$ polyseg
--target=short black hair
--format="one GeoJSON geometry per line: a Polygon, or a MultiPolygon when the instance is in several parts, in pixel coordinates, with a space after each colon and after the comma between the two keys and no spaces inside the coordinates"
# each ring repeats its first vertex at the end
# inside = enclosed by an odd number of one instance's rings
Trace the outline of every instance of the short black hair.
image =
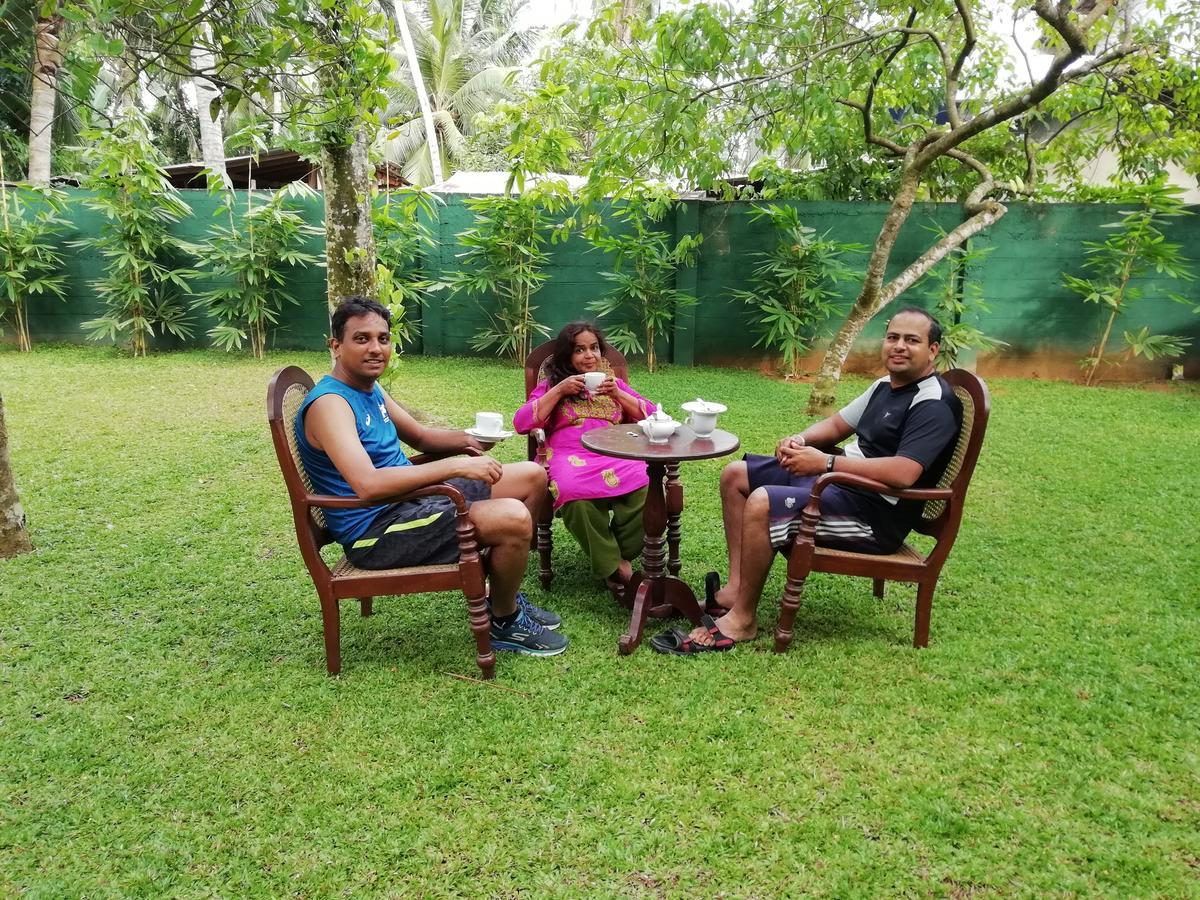
{"type": "Polygon", "coordinates": [[[928,344],[940,344],[943,331],[942,326],[938,319],[926,310],[915,306],[908,306],[897,311],[889,318],[888,323],[901,314],[916,314],[921,316],[928,320],[929,323],[928,344]]]}
{"type": "Polygon", "coordinates": [[[353,295],[343,298],[331,316],[331,329],[332,337],[340,342],[343,338],[345,325],[348,319],[355,317],[373,314],[379,315],[391,327],[391,314],[388,308],[376,301],[357,295],[353,295]]]}

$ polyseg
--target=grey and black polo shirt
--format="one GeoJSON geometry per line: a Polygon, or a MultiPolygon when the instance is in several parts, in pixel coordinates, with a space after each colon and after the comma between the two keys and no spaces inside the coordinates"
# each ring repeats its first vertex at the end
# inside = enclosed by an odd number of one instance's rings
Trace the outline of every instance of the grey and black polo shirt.
{"type": "MultiPolygon", "coordinates": [[[[950,386],[935,373],[899,388],[893,388],[887,375],[876,381],[861,395],[840,411],[840,416],[856,431],[856,439],[845,447],[845,455],[862,458],[901,456],[922,464],[923,470],[913,488],[934,487],[952,457],[962,420],[962,405],[950,386]]],[[[892,497],[860,492],[874,504],[893,506],[886,515],[870,516],[876,531],[881,529],[906,535],[918,521],[923,504],[915,501],[900,501],[892,497]]]]}

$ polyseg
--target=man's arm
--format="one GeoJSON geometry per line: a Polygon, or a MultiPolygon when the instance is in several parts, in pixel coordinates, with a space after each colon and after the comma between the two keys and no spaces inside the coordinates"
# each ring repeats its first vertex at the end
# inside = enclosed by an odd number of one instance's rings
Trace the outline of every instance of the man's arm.
{"type": "Polygon", "coordinates": [[[469,447],[483,451],[487,450],[494,444],[481,442],[471,437],[461,430],[434,428],[421,424],[406,410],[385,392],[385,401],[388,412],[400,438],[407,445],[425,453],[459,452],[469,447]]]}
{"type": "Polygon", "coordinates": [[[375,467],[359,439],[352,410],[344,399],[335,395],[325,395],[314,401],[304,417],[305,434],[311,445],[325,453],[360,499],[373,500],[399,495],[455,477],[464,477],[495,484],[503,473],[500,463],[489,457],[453,457],[417,466],[375,467]]]}
{"type": "Polygon", "coordinates": [[[853,429],[838,412],[810,426],[801,433],[780,439],[776,449],[776,457],[782,462],[781,452],[786,448],[793,449],[808,446],[834,446],[854,433],[853,429]]]}
{"type": "Polygon", "coordinates": [[[898,489],[911,487],[921,476],[927,466],[933,464],[947,445],[957,437],[958,424],[949,408],[945,404],[928,401],[917,405],[908,413],[896,455],[888,457],[863,458],[859,456],[841,456],[833,458],[811,447],[783,448],[780,452],[780,464],[793,474],[804,475],[820,474],[826,471],[841,471],[864,476],[898,489]]]}
{"type": "Polygon", "coordinates": [[[811,446],[781,448],[779,452],[780,462],[784,469],[796,475],[818,475],[830,471],[846,472],[870,478],[894,488],[901,489],[911,487],[923,473],[924,466],[917,461],[901,456],[866,458],[846,456],[832,456],[811,446]],[[833,468],[828,467],[833,459],[833,468]]]}

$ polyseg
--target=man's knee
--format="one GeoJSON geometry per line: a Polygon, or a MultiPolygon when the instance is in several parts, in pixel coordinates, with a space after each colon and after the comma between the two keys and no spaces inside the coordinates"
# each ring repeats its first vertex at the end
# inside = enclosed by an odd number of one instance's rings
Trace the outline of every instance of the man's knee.
{"type": "Polygon", "coordinates": [[[531,461],[525,461],[514,463],[506,464],[505,469],[512,472],[514,477],[526,482],[533,488],[544,488],[547,482],[546,472],[541,464],[531,461]]]}
{"type": "Polygon", "coordinates": [[[744,515],[747,521],[760,520],[765,523],[769,517],[770,503],[770,498],[765,488],[760,487],[751,492],[747,498],[744,515]]]}
{"type": "Polygon", "coordinates": [[[736,461],[728,464],[724,467],[721,474],[720,483],[722,494],[727,495],[734,493],[747,494],[749,489],[747,465],[745,461],[736,461]]]}
{"type": "Polygon", "coordinates": [[[507,540],[526,543],[531,539],[533,528],[532,520],[528,508],[519,500],[512,498],[497,498],[472,506],[472,517],[480,533],[480,538],[489,544],[501,543],[507,540]]]}

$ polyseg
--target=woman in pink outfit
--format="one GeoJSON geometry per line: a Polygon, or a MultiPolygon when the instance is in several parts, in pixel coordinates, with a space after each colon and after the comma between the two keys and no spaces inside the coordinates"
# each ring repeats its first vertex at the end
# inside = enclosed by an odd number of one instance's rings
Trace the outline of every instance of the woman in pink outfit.
{"type": "Polygon", "coordinates": [[[593,575],[602,579],[619,599],[632,573],[631,560],[641,552],[643,541],[642,515],[648,481],[646,463],[600,455],[582,447],[582,437],[587,431],[616,423],[639,421],[656,410],[656,405],[644,399],[625,382],[615,379],[603,354],[606,347],[600,328],[590,322],[576,322],[566,325],[558,335],[546,371],[547,377],[536,386],[526,403],[514,414],[514,427],[522,434],[537,428],[545,429],[550,491],[558,514],[590,559],[593,575]],[[594,392],[587,390],[583,374],[600,371],[608,376],[594,392]]]}

